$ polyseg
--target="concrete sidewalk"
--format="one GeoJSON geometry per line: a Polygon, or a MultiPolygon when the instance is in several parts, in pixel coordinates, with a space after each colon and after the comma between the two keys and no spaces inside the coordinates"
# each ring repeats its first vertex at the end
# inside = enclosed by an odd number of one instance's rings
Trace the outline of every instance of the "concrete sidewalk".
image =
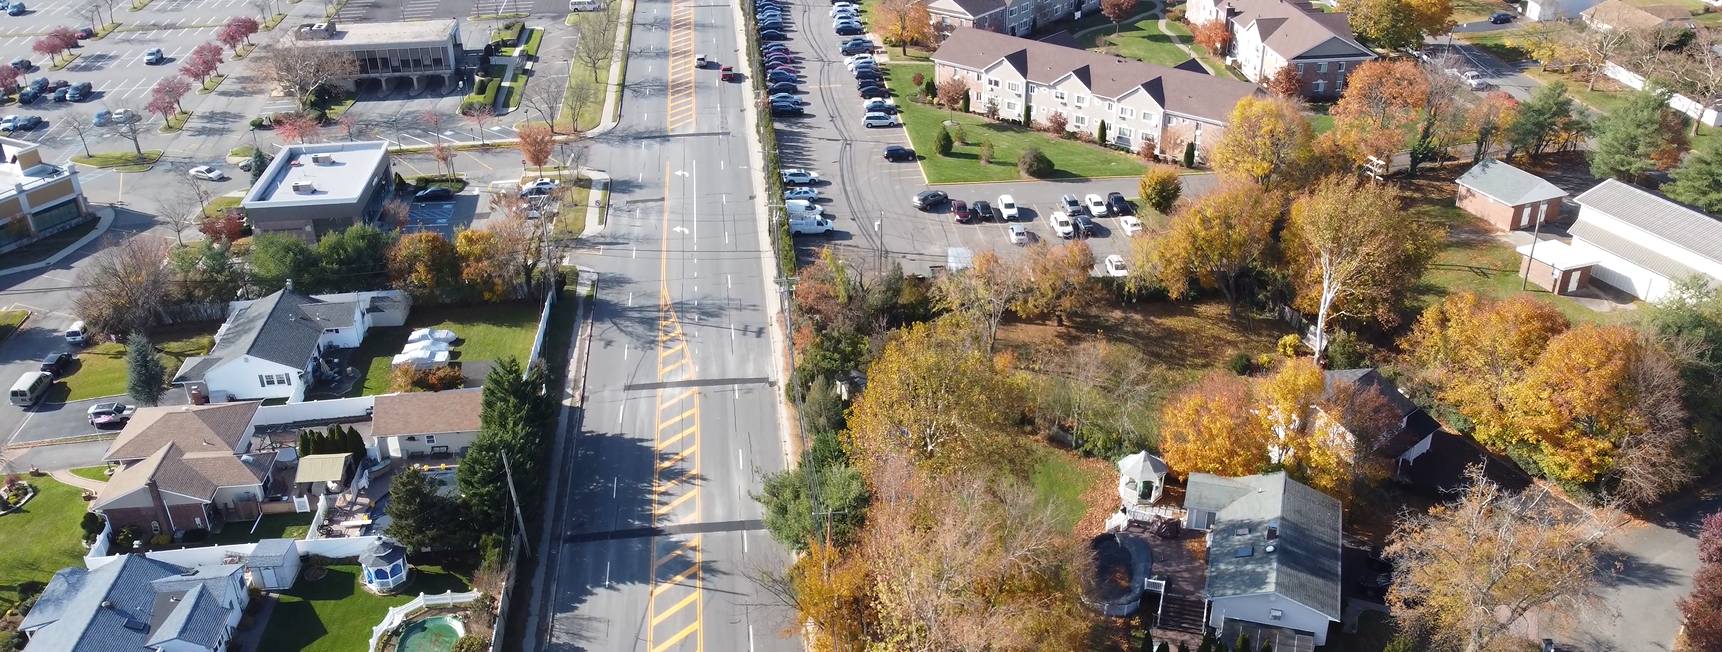
{"type": "Polygon", "coordinates": [[[91,480],[71,473],[70,470],[53,470],[49,475],[55,480],[65,484],[99,493],[105,486],[106,482],[91,480]]]}
{"type": "Polygon", "coordinates": [[[43,261],[35,263],[0,269],[0,277],[13,274],[43,269],[54,265],[74,252],[105,234],[114,220],[115,214],[111,206],[100,208],[96,210],[99,220],[94,230],[43,261]]]}

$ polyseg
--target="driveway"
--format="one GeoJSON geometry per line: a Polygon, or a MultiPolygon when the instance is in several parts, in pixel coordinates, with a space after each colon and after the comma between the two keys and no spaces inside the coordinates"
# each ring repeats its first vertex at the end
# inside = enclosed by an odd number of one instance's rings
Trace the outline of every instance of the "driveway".
{"type": "MultiPolygon", "coordinates": [[[[64,338],[64,332],[75,320],[70,316],[44,311],[32,310],[32,314],[21,328],[0,344],[0,383],[9,389],[14,382],[25,373],[38,370],[41,360],[50,353],[71,350],[64,338]]],[[[26,410],[9,404],[0,405],[0,443],[9,440],[30,415],[26,410]]]]}
{"type": "MultiPolygon", "coordinates": [[[[115,427],[100,429],[88,424],[87,409],[97,403],[118,401],[130,404],[136,404],[127,396],[114,396],[62,403],[42,403],[28,410],[22,424],[5,444],[9,446],[68,438],[101,433],[117,433],[121,428],[115,427]]],[[[164,395],[161,406],[183,405],[187,403],[185,392],[180,388],[174,388],[164,395]]]]}
{"type": "Polygon", "coordinates": [[[1433,54],[1439,51],[1450,51],[1466,60],[1470,68],[1478,71],[1497,90],[1506,92],[1520,101],[1527,101],[1543,84],[1522,72],[1534,66],[1534,62],[1507,63],[1502,61],[1483,49],[1470,45],[1449,35],[1430,37],[1425,48],[1433,54]]]}

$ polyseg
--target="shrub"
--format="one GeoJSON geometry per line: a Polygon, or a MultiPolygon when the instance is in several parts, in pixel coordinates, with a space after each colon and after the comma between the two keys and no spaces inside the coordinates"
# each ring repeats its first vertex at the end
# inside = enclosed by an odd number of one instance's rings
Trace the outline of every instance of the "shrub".
{"type": "Polygon", "coordinates": [[[1194,142],[1187,142],[1183,154],[1183,165],[1187,168],[1194,168],[1196,159],[1196,146],[1194,142]]]}
{"type": "Polygon", "coordinates": [[[1249,354],[1240,352],[1233,355],[1226,363],[1226,368],[1236,374],[1241,376],[1250,374],[1254,366],[1249,354]]]}
{"type": "Polygon", "coordinates": [[[936,87],[932,79],[926,79],[922,84],[922,92],[929,97],[936,97],[936,87]]]}
{"type": "Polygon", "coordinates": [[[1148,137],[1142,137],[1137,150],[1137,155],[1141,158],[1147,161],[1152,161],[1156,158],[1157,150],[1157,144],[1154,138],[1148,137]]]}
{"type": "Polygon", "coordinates": [[[248,124],[252,129],[256,129],[264,127],[264,119],[260,117],[251,119],[248,124]]]}
{"type": "Polygon", "coordinates": [[[165,546],[172,543],[172,536],[169,534],[163,533],[165,534],[155,535],[149,541],[151,547],[158,547],[165,546]]]}
{"type": "Polygon", "coordinates": [[[925,79],[924,74],[917,72],[912,75],[911,80],[913,85],[918,87],[922,86],[925,79]]]}
{"type": "Polygon", "coordinates": [[[1100,144],[1104,145],[1109,141],[1107,140],[1108,128],[1106,122],[1102,120],[1098,123],[1096,139],[1100,144]]]}
{"type": "Polygon", "coordinates": [[[1375,347],[1359,339],[1356,335],[1344,330],[1340,330],[1330,337],[1326,352],[1329,367],[1333,369],[1352,369],[1369,367],[1375,354],[1375,347]]]}
{"type": "Polygon", "coordinates": [[[105,521],[103,517],[93,512],[86,512],[81,520],[80,527],[83,532],[83,540],[87,543],[93,543],[100,534],[105,526],[105,521]]]}
{"type": "Polygon", "coordinates": [[[1055,111],[1046,118],[1045,124],[1047,131],[1060,137],[1069,138],[1068,125],[1068,119],[1061,111],[1055,111]]]}
{"type": "Polygon", "coordinates": [[[1150,168],[1142,177],[1139,183],[1139,194],[1144,204],[1163,214],[1170,212],[1182,191],[1181,180],[1177,171],[1170,167],[1157,165],[1150,168]]]}
{"type": "Polygon", "coordinates": [[[452,652],[487,652],[490,648],[490,642],[485,638],[475,635],[467,635],[457,639],[452,648],[452,652]]]}
{"type": "Polygon", "coordinates": [[[1302,344],[1301,339],[1297,334],[1288,334],[1280,339],[1277,344],[1277,350],[1280,355],[1289,358],[1297,357],[1302,344]]]}
{"type": "Polygon", "coordinates": [[[956,123],[951,130],[951,136],[956,144],[968,145],[969,144],[966,138],[966,133],[963,126],[959,123],[956,123]]]}
{"type": "Polygon", "coordinates": [[[322,125],[326,120],[326,113],[323,109],[313,108],[305,111],[305,115],[317,124],[322,125]]]}
{"type": "Polygon", "coordinates": [[[1032,178],[1044,178],[1051,175],[1054,170],[1054,163],[1036,147],[1029,147],[1022,152],[1018,160],[1018,168],[1021,173],[1032,178]]]}
{"type": "Polygon", "coordinates": [[[982,164],[991,164],[993,159],[994,151],[990,141],[983,141],[980,146],[979,151],[979,159],[982,164]]]}
{"type": "Polygon", "coordinates": [[[941,156],[949,156],[952,150],[954,144],[953,139],[950,133],[945,127],[941,126],[940,130],[936,133],[934,143],[937,154],[941,156]]]}

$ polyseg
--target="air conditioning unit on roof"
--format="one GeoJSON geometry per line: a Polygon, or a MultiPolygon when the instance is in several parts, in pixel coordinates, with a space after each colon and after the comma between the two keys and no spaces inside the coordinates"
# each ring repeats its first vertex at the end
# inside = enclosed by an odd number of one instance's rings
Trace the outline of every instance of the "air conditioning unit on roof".
{"type": "Polygon", "coordinates": [[[322,153],[313,154],[312,160],[314,164],[321,165],[329,165],[333,163],[332,154],[322,153]]]}
{"type": "Polygon", "coordinates": [[[299,194],[312,194],[316,190],[313,183],[309,181],[299,181],[292,184],[292,191],[299,194]]]}

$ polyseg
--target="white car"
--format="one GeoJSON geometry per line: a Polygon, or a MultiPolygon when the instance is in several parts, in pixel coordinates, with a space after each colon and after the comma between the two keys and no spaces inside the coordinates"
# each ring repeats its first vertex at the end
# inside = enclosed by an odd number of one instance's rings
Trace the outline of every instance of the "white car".
{"type": "Polygon", "coordinates": [[[835,7],[830,14],[834,19],[858,19],[858,11],[853,8],[835,7]]]}
{"type": "Polygon", "coordinates": [[[1461,75],[1461,79],[1465,82],[1470,89],[1475,91],[1480,90],[1484,90],[1489,87],[1489,83],[1478,71],[1466,71],[1461,75]]]}
{"type": "Polygon", "coordinates": [[[1144,231],[1144,225],[1139,219],[1133,216],[1124,216],[1120,218],[1120,226],[1126,236],[1136,236],[1144,231]]]}
{"type": "Polygon", "coordinates": [[[845,58],[845,65],[851,72],[859,65],[866,63],[871,63],[878,66],[878,62],[874,56],[870,54],[861,54],[845,58]]]}
{"type": "Polygon", "coordinates": [[[867,113],[863,119],[863,125],[868,128],[883,127],[893,127],[900,126],[901,123],[896,116],[883,113],[867,113]]]}
{"type": "Polygon", "coordinates": [[[1084,202],[1092,217],[1105,217],[1109,215],[1109,209],[1103,197],[1097,194],[1092,193],[1085,196],[1084,202]]]}
{"type": "Polygon", "coordinates": [[[853,3],[846,2],[833,3],[830,15],[834,16],[843,11],[854,12],[859,10],[853,3]]]}
{"type": "Polygon", "coordinates": [[[141,120],[141,116],[134,111],[127,109],[121,109],[113,112],[111,119],[115,124],[129,124],[141,120]]]}
{"type": "Polygon", "coordinates": [[[1048,222],[1060,237],[1068,239],[1075,237],[1075,227],[1070,217],[1065,213],[1061,211],[1055,211],[1048,214],[1048,222]]]}
{"type": "Polygon", "coordinates": [[[7,115],[0,119],[0,130],[10,131],[16,129],[22,118],[18,115],[7,115]]]}
{"type": "Polygon", "coordinates": [[[430,340],[421,340],[407,343],[403,348],[401,353],[409,353],[417,351],[442,352],[446,352],[451,350],[451,346],[449,342],[430,340]]]}
{"type": "Polygon", "coordinates": [[[1007,230],[1008,237],[1011,244],[1024,245],[1028,243],[1028,232],[1022,225],[1010,225],[1007,230]]]}
{"type": "Polygon", "coordinates": [[[407,364],[416,368],[437,367],[447,366],[450,358],[450,351],[441,351],[415,350],[392,356],[391,365],[396,366],[407,364]]]}
{"type": "Polygon", "coordinates": [[[413,331],[409,335],[408,342],[430,341],[447,342],[451,342],[459,337],[454,331],[445,329],[418,329],[413,331]]]}
{"type": "Polygon", "coordinates": [[[531,182],[522,185],[522,189],[532,189],[537,188],[554,189],[560,186],[560,181],[552,178],[538,178],[531,182]]]}
{"type": "Polygon", "coordinates": [[[1018,219],[1019,215],[1019,210],[1016,203],[1011,195],[1006,194],[998,196],[996,206],[1000,212],[1001,217],[1005,221],[1014,221],[1018,219]]]}
{"type": "Polygon", "coordinates": [[[801,97],[791,93],[779,93],[769,96],[769,102],[774,104],[779,103],[790,103],[799,106],[806,103],[801,97]]]}
{"type": "Polygon", "coordinates": [[[209,166],[198,166],[189,169],[189,175],[193,178],[210,181],[218,181],[225,180],[227,177],[219,170],[209,166]]]}
{"type": "Polygon", "coordinates": [[[784,183],[800,185],[808,185],[815,184],[819,182],[818,174],[814,171],[802,169],[788,169],[781,172],[784,183]]]}
{"type": "Polygon", "coordinates": [[[1107,275],[1115,277],[1124,277],[1129,275],[1123,256],[1116,254],[1108,255],[1104,260],[1104,265],[1107,275]]]}
{"type": "Polygon", "coordinates": [[[817,200],[819,197],[819,193],[816,189],[810,188],[803,187],[799,188],[792,188],[785,192],[785,200],[817,200]]]}
{"type": "Polygon", "coordinates": [[[820,215],[824,212],[821,206],[806,200],[789,200],[785,202],[785,210],[792,218],[811,217],[815,217],[820,215]]]}
{"type": "Polygon", "coordinates": [[[805,218],[803,219],[790,219],[789,223],[792,235],[813,235],[831,233],[833,224],[828,220],[813,218],[805,218]]]}

